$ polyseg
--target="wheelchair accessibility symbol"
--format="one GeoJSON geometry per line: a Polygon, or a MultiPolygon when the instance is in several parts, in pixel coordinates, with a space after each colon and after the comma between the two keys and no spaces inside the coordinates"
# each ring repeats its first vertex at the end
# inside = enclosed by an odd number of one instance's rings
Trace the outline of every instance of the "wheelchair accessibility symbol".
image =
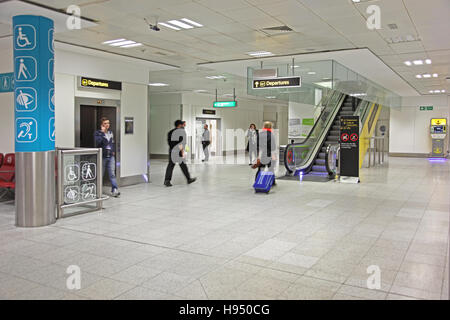
{"type": "Polygon", "coordinates": [[[37,93],[35,89],[34,88],[26,87],[20,87],[15,89],[15,93],[16,111],[21,112],[30,112],[35,110],[37,106],[37,93]]]}
{"type": "Polygon", "coordinates": [[[75,164],[71,164],[73,165],[67,165],[65,168],[65,181],[69,183],[79,181],[80,175],[80,169],[79,165],[75,164]]]}
{"type": "Polygon", "coordinates": [[[28,118],[17,118],[16,121],[16,130],[17,132],[16,137],[16,141],[19,143],[29,143],[33,142],[37,140],[37,123],[36,119],[30,117],[28,118]]]}
{"type": "Polygon", "coordinates": [[[15,49],[18,50],[33,50],[36,46],[36,30],[34,26],[25,24],[23,25],[19,25],[15,26],[14,33],[15,42],[14,40],[15,49]]]}
{"type": "Polygon", "coordinates": [[[33,81],[36,79],[37,75],[37,63],[35,58],[33,57],[29,57],[21,56],[15,58],[15,80],[18,81],[33,81]]]}

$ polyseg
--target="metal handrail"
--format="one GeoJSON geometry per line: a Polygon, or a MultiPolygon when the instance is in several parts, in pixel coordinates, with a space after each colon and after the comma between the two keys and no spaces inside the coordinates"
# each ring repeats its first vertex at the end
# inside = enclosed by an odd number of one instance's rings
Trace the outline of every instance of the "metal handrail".
{"type": "Polygon", "coordinates": [[[373,156],[373,165],[374,167],[377,163],[377,154],[378,156],[378,164],[380,165],[384,163],[385,161],[385,144],[386,136],[375,136],[366,138],[369,142],[368,155],[367,168],[371,168],[372,158],[372,154],[373,156]],[[379,148],[379,141],[381,141],[381,148],[379,148]],[[372,146],[372,141],[374,141],[373,144],[373,149],[372,146]]]}

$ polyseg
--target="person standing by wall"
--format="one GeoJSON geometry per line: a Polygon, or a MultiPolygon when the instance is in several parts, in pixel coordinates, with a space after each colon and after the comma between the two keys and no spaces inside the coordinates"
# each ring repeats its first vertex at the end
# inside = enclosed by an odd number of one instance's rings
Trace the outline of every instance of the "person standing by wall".
{"type": "Polygon", "coordinates": [[[108,172],[109,178],[111,182],[112,188],[111,192],[112,196],[117,197],[120,195],[116,179],[115,172],[116,163],[115,160],[115,146],[114,137],[113,133],[110,128],[110,121],[107,117],[102,117],[100,121],[100,130],[95,131],[95,144],[97,148],[102,148],[102,169],[103,167],[102,177],[104,176],[106,169],[108,172]]]}
{"type": "Polygon", "coordinates": [[[202,136],[202,141],[203,151],[205,156],[204,160],[201,161],[204,162],[209,160],[209,153],[210,149],[209,147],[211,143],[211,137],[209,129],[208,131],[208,126],[206,123],[204,126],[204,130],[202,136]]]}
{"type": "Polygon", "coordinates": [[[249,153],[249,165],[252,165],[254,161],[257,158],[258,154],[258,130],[256,129],[256,125],[252,123],[249,128],[247,132],[248,143],[247,144],[247,150],[249,153]]]}
{"type": "Polygon", "coordinates": [[[169,162],[166,171],[164,185],[168,187],[172,187],[171,181],[175,164],[177,163],[180,165],[181,169],[187,180],[187,183],[190,184],[197,180],[195,178],[191,178],[190,174],[184,159],[185,155],[185,146],[187,142],[187,138],[185,128],[187,122],[180,120],[176,120],[174,124],[176,127],[168,132],[169,158],[169,162]]]}

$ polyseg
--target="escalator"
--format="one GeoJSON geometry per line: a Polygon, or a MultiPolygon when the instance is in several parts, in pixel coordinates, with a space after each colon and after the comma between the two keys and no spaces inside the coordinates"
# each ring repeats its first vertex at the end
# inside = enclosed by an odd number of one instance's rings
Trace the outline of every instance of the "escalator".
{"type": "Polygon", "coordinates": [[[331,173],[327,165],[327,148],[332,145],[335,145],[339,143],[340,124],[339,119],[340,116],[353,115],[359,111],[358,107],[362,101],[354,97],[349,96],[337,91],[332,91],[324,100],[322,104],[324,108],[309,134],[302,142],[291,144],[286,147],[284,163],[287,170],[286,177],[299,177],[303,180],[318,181],[328,181],[331,177],[331,173]]]}

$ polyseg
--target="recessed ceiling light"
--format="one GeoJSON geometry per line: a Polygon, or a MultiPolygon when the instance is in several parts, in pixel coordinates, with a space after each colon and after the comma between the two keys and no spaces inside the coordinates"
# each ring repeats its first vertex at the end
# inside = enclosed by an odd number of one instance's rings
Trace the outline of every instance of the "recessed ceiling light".
{"type": "Polygon", "coordinates": [[[438,90],[434,90],[434,93],[440,93],[442,91],[438,90]]]}
{"type": "Polygon", "coordinates": [[[404,61],[404,64],[408,66],[411,66],[412,65],[411,61],[404,61]]]}
{"type": "Polygon", "coordinates": [[[431,78],[431,75],[429,74],[423,74],[423,76],[422,74],[423,78],[431,78]]]}
{"type": "Polygon", "coordinates": [[[309,71],[307,74],[311,75],[315,75],[317,73],[313,71],[309,71]]]}
{"type": "Polygon", "coordinates": [[[158,24],[166,27],[169,28],[176,30],[181,30],[180,28],[173,26],[163,22],[161,22],[158,24]]]}
{"type": "Polygon", "coordinates": [[[436,78],[438,77],[438,74],[436,73],[435,72],[432,76],[436,78]]]}
{"type": "Polygon", "coordinates": [[[110,46],[114,46],[114,47],[118,46],[122,46],[136,43],[135,41],[129,40],[124,40],[126,41],[116,42],[109,44],[110,46]]]}
{"type": "Polygon", "coordinates": [[[103,42],[101,43],[103,44],[111,44],[117,42],[125,41],[127,39],[122,38],[120,39],[111,40],[103,42]]]}
{"type": "Polygon", "coordinates": [[[132,44],[120,46],[122,48],[130,48],[135,47],[142,46],[142,43],[136,43],[132,44]]]}
{"type": "Polygon", "coordinates": [[[351,0],[355,3],[358,3],[362,0],[351,0]]]}
{"type": "Polygon", "coordinates": [[[414,60],[413,63],[415,65],[422,65],[423,63],[423,61],[421,60],[414,60]]]}
{"type": "Polygon", "coordinates": [[[169,20],[171,21],[166,21],[169,23],[176,26],[180,27],[184,29],[190,29],[194,28],[194,27],[190,25],[177,20],[169,20]]]}
{"type": "Polygon", "coordinates": [[[431,90],[430,89],[429,93],[433,93],[435,91],[431,90]]]}
{"type": "Polygon", "coordinates": [[[441,90],[442,93],[445,93],[447,91],[445,90],[441,90]]]}
{"type": "Polygon", "coordinates": [[[181,20],[190,24],[197,27],[203,27],[203,25],[201,24],[186,18],[182,18],[181,20]]]}
{"type": "Polygon", "coordinates": [[[422,77],[423,76],[419,74],[415,76],[417,77],[415,78],[421,79],[422,77]]]}
{"type": "Polygon", "coordinates": [[[299,68],[301,66],[295,65],[294,64],[294,68],[299,68]]]}
{"type": "Polygon", "coordinates": [[[426,59],[425,62],[427,64],[431,64],[432,63],[431,59],[426,59]]]}
{"type": "Polygon", "coordinates": [[[266,96],[267,99],[274,99],[277,97],[275,96],[266,96]]]}
{"type": "Polygon", "coordinates": [[[204,78],[211,79],[215,79],[213,80],[218,79],[223,79],[227,77],[220,75],[217,76],[207,76],[204,78]]]}
{"type": "Polygon", "coordinates": [[[161,87],[164,86],[169,86],[169,84],[163,83],[149,83],[149,86],[161,87]]]}
{"type": "Polygon", "coordinates": [[[204,93],[209,91],[202,89],[197,89],[199,90],[194,90],[194,92],[199,93],[204,93]]]}
{"type": "Polygon", "coordinates": [[[257,57],[272,56],[273,54],[273,53],[266,51],[258,51],[256,52],[247,52],[248,55],[252,56],[257,57]]]}

